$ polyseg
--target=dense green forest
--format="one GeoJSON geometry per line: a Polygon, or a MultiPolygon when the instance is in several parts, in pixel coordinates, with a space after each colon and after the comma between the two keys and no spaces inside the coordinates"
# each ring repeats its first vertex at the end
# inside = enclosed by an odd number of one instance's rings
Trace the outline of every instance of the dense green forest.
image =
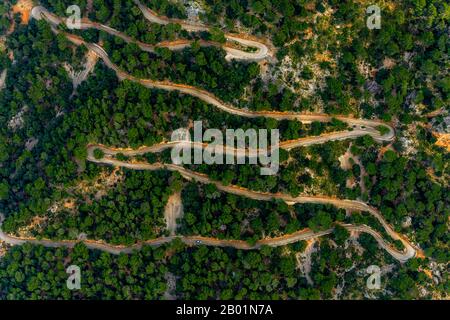
{"type": "MultiPolygon", "coordinates": [[[[92,178],[99,169],[85,162],[87,143],[101,143],[112,146],[135,147],[157,143],[169,138],[172,131],[189,124],[190,119],[205,120],[205,125],[213,128],[231,126],[238,128],[251,128],[280,127],[284,139],[289,140],[312,133],[316,135],[334,128],[318,124],[309,128],[298,122],[284,121],[280,123],[263,119],[250,120],[220,112],[196,99],[174,93],[150,90],[130,82],[119,83],[113,73],[102,65],[98,65],[91,77],[78,88],[75,97],[67,74],[63,68],[44,68],[58,61],[62,62],[81,63],[84,50],[79,46],[75,51],[70,49],[66,40],[61,36],[57,36],[55,42],[49,26],[42,22],[37,24],[33,19],[28,27],[19,27],[8,40],[10,48],[18,51],[14,58],[24,62],[13,66],[9,69],[6,87],[0,94],[1,105],[8,105],[13,107],[2,110],[5,123],[26,106],[28,111],[23,114],[26,127],[18,128],[12,132],[7,126],[3,127],[5,140],[2,148],[4,160],[11,168],[3,167],[6,176],[12,171],[16,172],[13,178],[4,181],[8,195],[12,196],[2,210],[6,213],[17,210],[17,204],[21,203],[20,214],[24,221],[33,215],[43,213],[50,200],[60,195],[51,192],[50,182],[68,183],[78,176],[81,180],[85,176],[92,178]],[[39,143],[31,150],[26,149],[24,144],[31,139],[38,139],[39,143]],[[44,80],[56,84],[43,90],[44,80]],[[37,74],[31,71],[38,65],[44,66],[37,74]],[[45,123],[37,119],[52,119],[45,123]],[[41,46],[33,46],[34,42],[41,43],[41,46]],[[36,167],[35,162],[40,162],[42,166],[36,167]],[[57,108],[45,107],[56,104],[57,108]],[[29,59],[31,55],[36,59],[29,59]],[[11,81],[17,78],[18,82],[11,81]],[[84,173],[79,175],[80,170],[84,173]]],[[[14,219],[18,222],[22,219],[14,219]]],[[[6,222],[5,228],[9,228],[6,222]]]]}
{"type": "Polygon", "coordinates": [[[219,238],[240,239],[247,239],[250,243],[265,237],[272,237],[290,233],[309,227],[314,230],[325,230],[333,226],[333,221],[343,221],[346,213],[331,206],[313,205],[297,205],[292,208],[282,201],[262,202],[220,192],[213,184],[202,187],[192,183],[183,189],[184,216],[182,221],[181,232],[187,235],[193,234],[212,235],[219,238]]]}
{"type": "Polygon", "coordinates": [[[276,200],[269,202],[258,201],[234,195],[221,192],[212,184],[200,187],[193,182],[183,188],[182,198],[184,207],[184,214],[179,232],[184,235],[194,235],[213,236],[220,239],[240,239],[247,240],[251,245],[262,238],[280,236],[308,228],[316,232],[333,228],[340,234],[342,245],[349,236],[345,228],[340,227],[339,223],[352,223],[358,225],[366,224],[383,235],[384,240],[403,250],[403,245],[391,239],[384,229],[376,219],[368,213],[355,213],[348,215],[345,210],[336,208],[330,205],[306,204],[297,204],[289,207],[285,202],[276,200]]]}
{"type": "Polygon", "coordinates": [[[165,222],[163,218],[163,212],[168,197],[179,184],[168,172],[146,172],[126,171],[123,181],[105,192],[98,200],[95,196],[87,199],[81,196],[75,202],[76,212],[74,213],[69,210],[62,210],[53,215],[49,214],[47,222],[40,227],[44,230],[39,235],[47,238],[60,239],[77,239],[80,233],[85,234],[88,239],[104,240],[113,244],[133,244],[137,241],[152,239],[165,234],[165,222]]]}
{"type": "Polygon", "coordinates": [[[213,179],[221,182],[225,184],[233,184],[259,191],[274,192],[282,192],[296,196],[307,193],[312,194],[319,193],[329,195],[335,195],[346,194],[345,180],[354,174],[350,171],[346,171],[340,167],[338,158],[346,152],[346,146],[350,142],[328,142],[324,144],[307,147],[301,147],[288,151],[280,150],[280,169],[277,175],[263,176],[259,175],[260,166],[256,165],[244,164],[246,165],[220,165],[216,164],[210,165],[189,165],[190,170],[206,173],[213,179]]]}
{"type": "MultiPolygon", "coordinates": [[[[352,1],[321,3],[312,2],[306,7],[306,1],[207,1],[207,12],[204,16],[209,23],[218,24],[218,14],[226,16],[225,25],[218,26],[226,30],[233,30],[237,20],[259,33],[269,37],[273,34],[273,44],[279,48],[277,57],[280,62],[288,55],[294,61],[323,52],[341,55],[340,59],[334,63],[327,61],[317,62],[320,73],[330,73],[325,80],[325,89],[316,97],[299,97],[274,82],[267,87],[259,78],[251,84],[252,99],[248,101],[239,101],[241,105],[255,109],[311,110],[317,102],[323,103],[327,112],[343,114],[360,113],[366,116],[376,115],[388,121],[394,114],[401,117],[402,121],[411,121],[415,118],[414,109],[417,105],[424,105],[424,111],[436,110],[449,103],[449,72],[439,72],[437,65],[449,65],[449,41],[445,27],[448,17],[449,5],[439,0],[426,2],[407,0],[397,5],[405,8],[393,10],[389,6],[383,9],[383,29],[369,33],[365,25],[364,9],[352,1]],[[368,79],[358,66],[364,60],[380,69],[375,76],[368,79]],[[289,46],[284,45],[304,36],[311,28],[318,36],[317,41],[295,41],[289,46]],[[323,28],[323,24],[337,24],[345,26],[337,32],[329,28],[323,28]],[[382,67],[386,59],[394,61],[395,65],[392,69],[382,67]],[[372,81],[379,84],[375,90],[368,90],[372,81]],[[324,13],[330,10],[335,11],[331,18],[324,13]],[[413,57],[408,60],[400,59],[406,55],[413,57]],[[315,15],[319,21],[313,23],[315,15]]],[[[128,44],[121,52],[117,50],[118,39],[112,39],[115,57],[113,61],[140,76],[165,75],[170,70],[184,74],[183,82],[201,85],[227,99],[231,91],[238,97],[250,79],[258,74],[255,66],[248,77],[230,70],[233,75],[226,81],[217,81],[213,75],[220,74],[222,78],[228,71],[217,54],[206,53],[196,48],[191,56],[199,67],[213,68],[210,73],[204,68],[188,72],[185,67],[191,67],[179,58],[173,61],[175,54],[167,50],[161,50],[160,55],[173,68],[162,68],[156,73],[156,63],[151,72],[147,65],[148,60],[155,61],[146,53],[137,53],[138,48],[128,44]],[[221,83],[239,83],[241,87],[234,86],[232,90],[220,89],[221,83]]],[[[147,23],[131,0],[123,1],[93,1],[97,14],[93,19],[103,22],[147,43],[154,43],[161,40],[173,40],[180,30],[175,23],[163,27],[152,24],[151,32],[147,32],[147,23]],[[157,38],[144,38],[154,34],[165,34],[157,38]],[[165,27],[168,31],[159,31],[165,27]]],[[[184,16],[179,6],[167,1],[155,3],[148,0],[147,4],[161,14],[184,16]]],[[[49,5],[60,15],[64,15],[65,1],[58,1],[49,5]]],[[[302,80],[310,80],[312,70],[307,66],[301,73],[302,80]]],[[[214,51],[211,47],[207,52],[214,51]]]]}
{"type": "MultiPolygon", "coordinates": [[[[210,23],[221,24],[219,17],[225,16],[223,28],[233,29],[238,21],[246,27],[253,29],[255,34],[271,36],[274,44],[281,48],[278,53],[279,60],[288,55],[294,60],[330,50],[332,55],[339,54],[340,58],[334,68],[329,62],[319,62],[319,68],[330,73],[321,97],[326,106],[327,111],[333,113],[353,113],[361,111],[366,117],[376,113],[379,117],[389,120],[395,115],[405,121],[410,121],[414,117],[411,113],[416,105],[423,104],[425,109],[429,111],[448,105],[450,89],[448,72],[439,72],[439,65],[448,71],[449,61],[449,50],[448,25],[450,7],[447,2],[439,0],[410,0],[389,2],[382,6],[382,28],[378,30],[369,30],[366,26],[365,6],[351,0],[341,1],[336,0],[326,1],[281,0],[269,1],[255,0],[229,1],[207,0],[206,14],[202,16],[210,23]],[[367,89],[367,80],[357,65],[365,60],[381,70],[368,79],[380,83],[380,88],[371,94],[367,89]],[[396,64],[394,68],[380,68],[385,59],[393,59],[396,64]],[[314,39],[304,37],[311,31],[318,36],[314,39]],[[372,94],[379,103],[374,105],[370,98],[372,94]],[[358,100],[356,107],[351,104],[352,97],[358,100]],[[339,30],[327,27],[331,25],[339,25],[339,30]],[[296,39],[306,39],[303,41],[292,41],[296,39]],[[333,14],[329,15],[331,9],[333,14]]],[[[169,4],[161,5],[163,14],[169,12],[169,4]]],[[[301,101],[301,105],[310,105],[309,101],[301,101]]]]}
{"type": "MultiPolygon", "coordinates": [[[[380,210],[387,222],[424,251],[425,257],[400,264],[380,248],[373,236],[361,234],[357,240],[340,223],[367,225],[382,235],[385,241],[402,250],[402,244],[390,238],[378,220],[366,213],[347,212],[328,205],[290,205],[277,201],[257,201],[221,192],[213,185],[203,185],[182,179],[178,174],[163,170],[154,172],[112,168],[87,161],[87,144],[98,143],[117,148],[148,146],[169,140],[173,130],[191,127],[193,121],[203,121],[204,128],[279,129],[283,141],[352,129],[340,121],[303,123],[262,118],[246,118],[226,113],[196,98],[171,91],[151,90],[130,81],[121,81],[100,59],[87,79],[75,88],[67,65],[77,72],[85,68],[87,47],[74,45],[61,34],[56,35],[45,21],[32,20],[22,25],[20,15],[10,13],[15,1],[4,1],[0,6],[0,71],[7,70],[5,85],[0,90],[0,212],[7,217],[1,228],[6,233],[53,239],[92,239],[124,245],[168,235],[163,214],[169,195],[181,190],[184,214],[179,220],[178,234],[245,240],[251,244],[265,237],[275,237],[307,228],[317,231],[335,228],[331,235],[315,240],[310,276],[300,273],[297,258],[310,243],[300,242],[287,246],[250,251],[201,246],[188,247],[177,241],[159,248],[144,247],[140,252],[116,256],[92,250],[80,244],[73,249],[53,249],[27,245],[9,248],[0,259],[0,299],[166,299],[172,296],[181,299],[279,299],[386,298],[408,299],[446,297],[449,291],[447,270],[437,279],[434,265],[446,265],[449,260],[448,220],[450,213],[450,153],[435,145],[433,122],[425,114],[442,108],[449,112],[450,94],[448,21],[450,17],[450,6],[443,0],[407,0],[382,3],[382,29],[367,30],[365,6],[353,1],[277,0],[205,0],[198,18],[214,27],[210,32],[190,33],[173,23],[164,26],[147,21],[132,0],[94,0],[90,11],[86,0],[42,0],[37,2],[64,18],[68,5],[79,4],[84,17],[120,30],[134,39],[150,44],[180,39],[214,41],[214,46],[200,46],[198,41],[179,52],[160,47],[151,53],[104,32],[93,30],[66,30],[82,36],[86,41],[101,44],[120,68],[138,77],[193,85],[213,93],[224,101],[246,109],[326,113],[384,120],[395,128],[395,142],[380,144],[369,136],[280,151],[281,165],[277,176],[261,176],[257,165],[191,165],[186,168],[208,175],[212,180],[265,192],[280,192],[291,195],[320,195],[362,201],[380,210]],[[248,32],[274,45],[276,54],[264,63],[225,60],[226,52],[219,46],[227,32],[248,32]],[[382,290],[368,293],[365,288],[365,268],[374,263],[387,268],[382,290]],[[79,264],[84,275],[81,291],[66,290],[66,266],[79,264]],[[176,277],[176,288],[169,288],[167,277],[176,277]],[[347,167],[342,164],[345,154],[349,157],[347,167]],[[433,269],[431,278],[421,271],[433,269]]],[[[144,0],[144,4],[164,16],[186,19],[187,9],[181,2],[144,0]]],[[[170,163],[170,152],[166,152],[121,160],[170,163]]],[[[437,120],[444,123],[445,112],[437,120]]]]}
{"type": "MultiPolygon", "coordinates": [[[[42,214],[51,201],[63,197],[58,191],[53,192],[49,182],[68,183],[78,176],[82,179],[84,175],[79,176],[80,169],[91,179],[99,169],[93,165],[85,162],[87,143],[101,143],[112,146],[135,147],[157,143],[169,138],[172,131],[180,127],[186,127],[191,119],[206,120],[205,125],[214,128],[220,127],[253,128],[279,128],[283,139],[289,140],[310,135],[315,135],[342,128],[342,124],[338,122],[327,125],[314,123],[310,126],[294,121],[283,121],[278,123],[269,119],[247,119],[217,111],[196,99],[178,94],[150,90],[130,82],[118,83],[113,73],[100,64],[93,75],[77,89],[77,95],[70,99],[72,91],[67,74],[62,68],[50,69],[55,73],[42,75],[52,81],[60,85],[53,90],[38,91],[38,87],[42,82],[24,82],[23,86],[13,82],[7,82],[7,88],[0,93],[0,97],[6,104],[18,106],[5,111],[5,119],[9,119],[22,108],[25,103],[29,108],[36,105],[36,112],[30,111],[24,114],[25,121],[30,124],[27,128],[14,131],[15,143],[6,145],[12,150],[14,145],[16,151],[9,155],[9,159],[21,159],[8,161],[17,173],[14,178],[5,183],[8,195],[20,201],[12,201],[2,210],[6,213],[19,209],[19,217],[14,218],[14,222],[5,222],[5,230],[13,230],[12,225],[20,225],[36,214],[42,214]],[[24,149],[23,141],[39,137],[39,142],[33,150],[24,149]],[[44,123],[32,119],[53,118],[52,122],[44,123]],[[54,103],[58,105],[58,110],[43,107],[54,103]],[[31,177],[38,172],[38,178],[29,182],[26,177],[31,177]],[[34,161],[40,161],[43,166],[37,167],[33,166],[34,161]],[[54,100],[55,92],[59,92],[59,100],[54,100]],[[63,117],[54,117],[59,113],[68,113],[63,117]],[[23,189],[26,193],[13,191],[23,189]],[[20,209],[15,207],[21,201],[20,209]]],[[[52,45],[51,32],[46,24],[39,23],[33,37],[44,44],[48,40],[49,46],[33,47],[30,42],[21,43],[11,39],[11,47],[20,46],[22,54],[30,50],[29,54],[23,56],[24,61],[31,53],[42,59],[28,63],[50,63],[60,58],[69,60],[72,54],[81,59],[83,50],[70,51],[64,38],[56,37],[65,50],[60,53],[56,43],[52,45]],[[43,52],[50,53],[50,62],[48,55],[44,56],[43,52]]],[[[9,77],[23,79],[40,79],[41,76],[29,73],[33,65],[22,64],[9,69],[9,77]]],[[[27,27],[16,31],[18,34],[25,33],[24,39],[32,38],[27,27]]],[[[12,132],[4,127],[7,137],[12,132]]],[[[22,58],[18,53],[16,59],[22,58]]]]}
{"type": "Polygon", "coordinates": [[[419,165],[417,161],[409,161],[405,158],[397,156],[394,151],[387,151],[380,162],[375,165],[373,161],[375,157],[374,153],[366,153],[363,157],[368,174],[367,184],[371,191],[370,202],[381,209],[382,215],[400,229],[402,224],[407,216],[412,218],[412,224],[409,228],[415,230],[415,236],[418,242],[422,244],[429,255],[443,262],[450,259],[448,248],[449,237],[447,224],[450,213],[448,189],[433,181],[428,177],[425,169],[419,165]]]}
{"type": "MultiPolygon", "coordinates": [[[[306,299],[333,298],[333,289],[341,280],[337,277],[353,263],[356,267],[353,271],[345,273],[345,281],[351,284],[344,293],[344,297],[362,298],[353,294],[360,294],[366,276],[360,276],[357,272],[368,267],[367,259],[383,264],[386,258],[381,255],[370,237],[361,242],[365,249],[361,256],[353,246],[347,249],[333,248],[329,241],[320,241],[320,252],[313,259],[311,275],[314,285],[308,284],[307,280],[296,268],[296,254],[304,249],[304,243],[282,248],[265,247],[258,251],[240,251],[232,249],[210,248],[204,246],[189,248],[178,242],[159,248],[144,247],[141,251],[117,256],[89,250],[84,245],[78,245],[72,250],[60,248],[54,249],[28,245],[12,248],[0,261],[0,299],[166,299],[173,297],[184,299],[306,299]],[[67,290],[66,283],[68,276],[65,271],[69,265],[79,265],[81,272],[81,289],[73,291],[67,290]],[[174,288],[169,287],[169,274],[177,280],[174,288]]],[[[393,290],[394,296],[399,299],[410,299],[418,296],[415,284],[430,285],[429,280],[423,274],[416,271],[421,262],[414,259],[395,277],[393,282],[383,280],[383,288],[393,290]]],[[[384,290],[378,290],[372,293],[382,299],[384,290]]]]}

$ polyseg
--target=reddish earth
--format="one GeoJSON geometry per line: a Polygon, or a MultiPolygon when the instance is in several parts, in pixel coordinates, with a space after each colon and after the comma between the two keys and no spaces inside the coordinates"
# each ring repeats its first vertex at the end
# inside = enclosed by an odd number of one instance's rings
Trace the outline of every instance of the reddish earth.
{"type": "Polygon", "coordinates": [[[437,146],[445,148],[448,151],[450,151],[450,134],[446,134],[434,133],[432,134],[437,138],[437,142],[435,143],[437,146]]]}
{"type": "Polygon", "coordinates": [[[32,0],[19,0],[16,5],[13,6],[12,10],[14,14],[19,13],[21,14],[21,23],[24,24],[28,24],[33,6],[32,0]]]}

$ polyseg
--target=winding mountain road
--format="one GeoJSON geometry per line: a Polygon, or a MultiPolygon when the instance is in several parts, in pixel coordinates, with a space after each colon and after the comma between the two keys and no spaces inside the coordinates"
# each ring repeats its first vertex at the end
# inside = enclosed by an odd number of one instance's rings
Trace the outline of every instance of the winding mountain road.
{"type": "MultiPolygon", "coordinates": [[[[222,101],[214,95],[207,91],[193,86],[183,84],[179,84],[168,81],[157,81],[149,79],[141,79],[127,73],[122,70],[110,60],[109,56],[105,50],[97,44],[85,42],[82,38],[74,35],[65,33],[65,36],[72,42],[77,45],[84,45],[90,50],[94,52],[104,61],[105,65],[114,70],[119,79],[124,80],[128,80],[139,83],[144,86],[149,88],[170,91],[178,91],[185,94],[193,96],[224,111],[232,114],[249,118],[265,117],[280,120],[297,120],[307,124],[315,121],[322,122],[329,122],[334,118],[348,124],[354,130],[343,133],[339,133],[338,139],[345,139],[349,137],[356,137],[368,134],[372,136],[375,140],[381,142],[394,140],[395,134],[395,130],[389,125],[377,120],[370,120],[360,119],[344,116],[332,116],[324,114],[310,114],[291,112],[263,111],[254,111],[238,108],[222,101]],[[378,129],[379,126],[383,126],[389,131],[383,136],[378,129]]],[[[60,18],[48,12],[45,8],[39,6],[33,8],[32,15],[37,19],[43,18],[52,25],[57,26],[63,21],[60,18]]],[[[318,143],[313,140],[311,144],[318,143]]],[[[54,32],[59,32],[55,28],[54,32]]]]}
{"type": "MultiPolygon", "coordinates": [[[[144,245],[148,246],[157,247],[169,243],[178,238],[184,243],[191,246],[202,244],[202,245],[222,247],[230,247],[242,250],[253,250],[258,249],[265,245],[273,247],[282,246],[304,240],[308,240],[331,234],[333,229],[323,230],[325,231],[314,232],[309,229],[301,230],[297,232],[279,237],[262,239],[251,245],[247,242],[242,240],[228,240],[198,236],[171,236],[158,238],[137,243],[131,246],[113,245],[101,241],[87,240],[63,240],[59,241],[44,239],[40,240],[33,238],[27,238],[11,236],[3,232],[1,228],[4,216],[0,213],[0,240],[12,246],[22,245],[26,243],[30,243],[34,245],[41,245],[45,247],[54,248],[63,247],[72,248],[78,243],[83,243],[90,249],[98,250],[117,255],[122,253],[127,254],[131,253],[136,250],[140,250],[144,245]]],[[[393,257],[400,262],[403,263],[413,257],[409,252],[403,253],[393,248],[385,242],[380,234],[365,225],[357,226],[354,225],[342,224],[348,231],[361,232],[371,234],[379,244],[383,248],[393,257]]]]}
{"type": "MultiPolygon", "coordinates": [[[[269,56],[274,56],[275,52],[275,48],[269,43],[265,43],[266,41],[248,35],[238,34],[229,34],[229,33],[224,35],[228,42],[236,42],[245,47],[257,48],[255,52],[247,52],[234,48],[227,43],[223,46],[225,51],[227,52],[227,59],[232,59],[252,61],[258,61],[266,59],[269,56]]],[[[159,16],[159,15],[144,5],[138,0],[134,0],[135,4],[139,7],[145,18],[150,22],[165,25],[172,23],[179,24],[184,29],[191,32],[210,31],[211,28],[202,24],[198,24],[188,23],[182,20],[159,16]]]]}
{"type": "MultiPolygon", "coordinates": [[[[94,144],[88,145],[88,149],[101,149],[106,155],[115,156],[118,154],[122,154],[125,156],[134,156],[143,155],[147,153],[159,153],[176,147],[181,148],[203,149],[207,148],[210,144],[197,142],[186,140],[181,140],[177,141],[170,141],[164,142],[150,146],[142,146],[137,149],[127,148],[114,148],[99,144],[94,144]]],[[[308,146],[325,143],[331,141],[344,140],[360,136],[367,133],[364,131],[350,131],[346,132],[338,132],[328,133],[317,136],[300,138],[295,140],[283,141],[279,143],[279,148],[288,151],[295,148],[308,146]]],[[[257,158],[260,152],[266,152],[266,150],[245,148],[246,149],[230,147],[225,144],[223,147],[219,145],[215,152],[215,153],[227,155],[230,154],[236,157],[242,157],[257,158]]],[[[270,155],[270,150],[268,152],[270,155]]]]}
{"type": "MultiPolygon", "coordinates": [[[[236,60],[259,61],[264,60],[273,54],[265,44],[257,41],[239,37],[239,35],[227,35],[228,42],[222,44],[215,42],[203,40],[201,39],[197,40],[198,44],[205,47],[209,46],[222,47],[227,53],[226,60],[234,59],[236,60]],[[251,52],[241,50],[233,46],[233,41],[244,47],[254,48],[255,50],[251,52]]],[[[96,29],[120,38],[127,43],[134,43],[138,45],[141,50],[154,53],[156,48],[161,47],[167,48],[174,51],[183,49],[192,45],[194,41],[190,40],[186,40],[164,41],[158,44],[153,45],[145,43],[135,39],[120,31],[103,24],[91,21],[85,18],[83,18],[80,25],[80,30],[91,29],[96,29]]],[[[32,15],[36,20],[40,20],[43,17],[50,23],[55,26],[62,24],[65,24],[63,18],[60,17],[50,12],[44,7],[40,6],[37,6],[32,9],[32,15]]],[[[148,13],[145,9],[141,9],[144,15],[148,13]]]]}
{"type": "MultiPolygon", "coordinates": [[[[131,163],[114,159],[108,156],[118,154],[118,150],[110,149],[100,145],[89,145],[87,160],[95,163],[127,168],[134,170],[167,170],[177,172],[186,179],[195,181],[204,184],[214,184],[220,191],[233,194],[260,201],[271,201],[274,199],[282,200],[289,205],[310,203],[317,204],[332,205],[339,208],[363,212],[367,212],[373,216],[378,220],[390,237],[396,240],[401,241],[405,248],[404,252],[397,251],[391,247],[390,252],[397,252],[397,257],[408,260],[416,255],[416,249],[409,241],[397,233],[384,219],[379,211],[363,202],[352,200],[345,200],[322,196],[302,196],[294,197],[280,193],[275,193],[259,192],[233,185],[224,185],[219,182],[211,180],[207,175],[195,172],[178,165],[157,163],[153,164],[145,163],[131,163]],[[101,159],[96,159],[93,154],[98,147],[105,152],[105,157],[101,159]]],[[[379,236],[376,232],[372,230],[374,232],[367,232],[371,234],[375,237],[379,236]]]]}
{"type": "MultiPolygon", "coordinates": [[[[417,255],[416,248],[406,239],[395,231],[384,219],[377,209],[371,207],[361,201],[344,200],[320,196],[304,196],[294,197],[279,193],[275,194],[252,191],[238,186],[230,185],[223,185],[217,181],[213,181],[206,175],[191,171],[180,166],[169,164],[127,163],[110,157],[122,152],[127,155],[135,155],[151,152],[159,152],[176,145],[181,142],[171,142],[135,150],[127,149],[114,149],[99,145],[89,145],[87,159],[91,162],[128,168],[135,170],[167,170],[179,172],[184,178],[206,184],[212,183],[221,191],[261,201],[270,201],[274,199],[280,199],[291,205],[298,203],[311,203],[328,204],[341,208],[369,213],[379,221],[387,233],[395,240],[400,240],[406,249],[401,252],[385,242],[380,234],[367,226],[342,225],[350,231],[369,233],[375,238],[379,245],[400,262],[404,262],[417,255]],[[93,155],[93,151],[98,148],[103,149],[105,157],[97,160],[93,155]]],[[[70,34],[64,33],[67,38],[76,45],[84,45],[99,56],[107,66],[115,71],[120,80],[127,79],[141,84],[147,87],[171,91],[175,90],[198,98],[226,112],[250,118],[265,117],[280,120],[298,120],[309,124],[314,121],[327,122],[331,121],[333,117],[322,114],[303,114],[291,112],[255,111],[240,109],[223,102],[212,94],[202,89],[187,85],[174,83],[167,81],[156,81],[148,79],[140,79],[121,70],[112,62],[104,49],[97,44],[87,43],[80,37],[70,34]]],[[[212,246],[225,246],[240,249],[257,249],[263,245],[280,246],[302,240],[306,240],[330,234],[332,229],[314,233],[310,230],[303,230],[276,238],[262,239],[252,246],[241,240],[224,240],[194,236],[190,237],[178,236],[164,237],[148,241],[131,246],[114,246],[98,241],[87,240],[83,241],[89,248],[106,251],[114,254],[127,253],[141,248],[143,244],[154,246],[159,246],[178,238],[191,246],[200,243],[212,246]]],[[[283,147],[287,150],[300,146],[304,146],[334,140],[347,139],[369,134],[378,142],[391,141],[395,138],[395,131],[391,126],[376,120],[365,120],[342,116],[335,117],[351,126],[353,131],[333,133],[317,137],[312,137],[283,142],[283,147]],[[378,129],[379,125],[387,128],[388,132],[382,135],[378,129]]],[[[78,241],[63,241],[41,240],[29,238],[18,238],[6,234],[0,230],[0,239],[12,245],[19,245],[29,242],[50,247],[73,247],[78,241]]],[[[50,13],[44,7],[33,7],[32,16],[38,20],[43,18],[55,27],[62,22],[60,18],[50,13]]],[[[267,56],[269,49],[263,43],[252,40],[248,40],[238,36],[226,35],[228,39],[259,48],[256,54],[267,56]]],[[[82,27],[88,28],[97,28],[122,38],[126,41],[135,41],[122,33],[106,26],[84,21],[82,27]]],[[[153,22],[164,24],[171,22],[166,18],[157,16],[154,12],[145,7],[136,0],[137,4],[147,19],[153,22]]],[[[206,26],[196,26],[180,22],[183,28],[190,31],[209,30],[206,26]]],[[[243,59],[250,60],[256,57],[248,57],[249,53],[234,49],[234,54],[243,59]]],[[[203,143],[195,147],[204,147],[203,143]]],[[[59,32],[53,27],[54,32],[59,32]]]]}

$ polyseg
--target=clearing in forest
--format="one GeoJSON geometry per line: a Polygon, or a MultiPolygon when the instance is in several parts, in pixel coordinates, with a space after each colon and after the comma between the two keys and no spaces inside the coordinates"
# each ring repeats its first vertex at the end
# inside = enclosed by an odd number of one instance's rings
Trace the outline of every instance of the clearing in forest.
{"type": "Polygon", "coordinates": [[[177,227],[177,219],[182,217],[183,210],[182,209],[181,192],[176,192],[170,196],[166,205],[164,214],[166,222],[167,228],[170,232],[170,235],[175,235],[175,234],[177,227]]]}

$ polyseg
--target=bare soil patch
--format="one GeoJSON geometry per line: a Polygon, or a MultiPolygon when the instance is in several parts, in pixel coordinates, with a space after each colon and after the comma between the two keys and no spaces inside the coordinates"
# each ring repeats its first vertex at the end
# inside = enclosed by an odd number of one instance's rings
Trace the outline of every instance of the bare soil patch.
{"type": "Polygon", "coordinates": [[[164,214],[167,226],[167,230],[169,230],[171,235],[175,235],[177,227],[177,219],[182,217],[183,211],[181,196],[181,192],[177,192],[170,196],[166,205],[164,214]]]}

